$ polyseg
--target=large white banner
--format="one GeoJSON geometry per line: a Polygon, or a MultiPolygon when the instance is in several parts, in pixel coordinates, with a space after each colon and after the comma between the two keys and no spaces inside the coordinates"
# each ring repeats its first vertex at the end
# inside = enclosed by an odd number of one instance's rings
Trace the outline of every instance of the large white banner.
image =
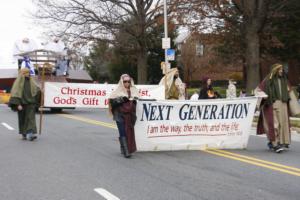
{"type": "Polygon", "coordinates": [[[184,150],[196,150],[208,148],[231,149],[239,149],[247,147],[249,137],[257,100],[256,96],[247,98],[229,99],[204,100],[194,101],[139,101],[137,104],[137,121],[135,125],[135,136],[138,151],[161,151],[184,150]]]}
{"type": "MultiPolygon", "coordinates": [[[[116,88],[117,84],[100,84],[68,83],[46,82],[45,85],[45,90],[44,107],[75,107],[98,108],[108,108],[108,98],[112,91],[116,88]]],[[[136,85],[139,90],[140,98],[145,99],[164,99],[164,86],[154,85],[136,85]]]]}

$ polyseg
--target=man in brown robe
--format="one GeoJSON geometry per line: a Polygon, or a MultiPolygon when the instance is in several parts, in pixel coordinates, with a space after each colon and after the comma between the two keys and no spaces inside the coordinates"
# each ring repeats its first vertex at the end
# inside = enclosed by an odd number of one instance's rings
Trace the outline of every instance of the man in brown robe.
{"type": "Polygon", "coordinates": [[[290,89],[286,75],[283,70],[283,66],[280,64],[274,64],[271,71],[265,79],[261,83],[258,88],[262,91],[269,95],[261,101],[261,110],[258,123],[257,132],[259,134],[266,133],[269,141],[268,146],[277,153],[279,153],[283,150],[289,148],[291,141],[291,137],[289,123],[289,113],[288,108],[290,99],[289,92],[290,89]]]}
{"type": "Polygon", "coordinates": [[[39,93],[40,95],[39,89],[34,81],[30,76],[30,72],[28,68],[24,68],[19,71],[19,75],[15,81],[12,88],[11,93],[11,97],[9,101],[9,106],[14,110],[18,112],[18,118],[19,132],[22,136],[22,139],[26,140],[27,139],[31,141],[35,140],[37,138],[36,134],[37,132],[35,116],[35,112],[37,105],[39,101],[39,93]]]}

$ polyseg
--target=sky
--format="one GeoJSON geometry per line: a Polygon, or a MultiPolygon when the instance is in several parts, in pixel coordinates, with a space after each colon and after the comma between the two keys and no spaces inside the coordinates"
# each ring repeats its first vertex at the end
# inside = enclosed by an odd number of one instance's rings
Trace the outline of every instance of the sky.
{"type": "Polygon", "coordinates": [[[37,40],[41,38],[42,32],[41,28],[34,25],[33,20],[29,16],[29,11],[34,11],[34,6],[31,0],[1,0],[0,3],[0,63],[0,68],[7,67],[12,67],[12,54],[13,46],[16,40],[21,39],[25,37],[31,38],[37,40]]]}

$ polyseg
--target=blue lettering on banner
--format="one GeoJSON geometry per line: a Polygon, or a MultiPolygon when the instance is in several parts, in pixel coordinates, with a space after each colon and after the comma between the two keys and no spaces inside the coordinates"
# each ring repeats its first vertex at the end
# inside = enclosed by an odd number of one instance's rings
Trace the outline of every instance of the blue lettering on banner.
{"type": "Polygon", "coordinates": [[[167,105],[153,105],[150,103],[148,104],[144,103],[143,106],[143,111],[141,121],[144,121],[144,115],[147,121],[165,120],[169,120],[170,116],[170,112],[172,108],[173,110],[173,106],[167,105]]]}
{"type": "MultiPolygon", "coordinates": [[[[213,104],[207,105],[196,105],[184,104],[179,108],[178,112],[178,116],[180,120],[202,120],[225,119],[242,119],[247,117],[249,112],[250,103],[240,103],[238,104],[229,104],[217,105],[213,104]]],[[[174,112],[174,106],[170,105],[157,105],[150,103],[143,103],[142,106],[143,110],[142,111],[142,116],[140,121],[151,121],[166,120],[170,120],[171,112],[174,112]]]]}

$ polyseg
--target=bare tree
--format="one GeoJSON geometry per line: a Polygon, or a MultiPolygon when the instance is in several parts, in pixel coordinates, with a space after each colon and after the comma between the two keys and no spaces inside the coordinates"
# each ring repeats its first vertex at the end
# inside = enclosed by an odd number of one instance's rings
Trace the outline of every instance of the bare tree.
{"type": "Polygon", "coordinates": [[[155,23],[154,17],[161,12],[161,0],[33,0],[38,8],[37,12],[34,14],[38,22],[48,26],[52,34],[61,37],[67,37],[70,41],[83,42],[94,40],[107,41],[113,44],[117,42],[115,38],[121,30],[135,39],[130,42],[135,43],[138,68],[138,83],[145,83],[147,80],[147,29],[155,23]]]}

